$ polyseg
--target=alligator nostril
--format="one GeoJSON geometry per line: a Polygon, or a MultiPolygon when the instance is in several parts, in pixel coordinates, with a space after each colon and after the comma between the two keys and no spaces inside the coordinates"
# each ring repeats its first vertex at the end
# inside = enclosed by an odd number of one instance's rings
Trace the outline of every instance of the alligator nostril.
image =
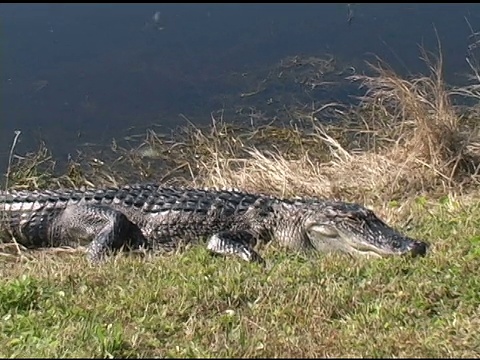
{"type": "Polygon", "coordinates": [[[425,256],[428,248],[428,244],[424,242],[418,241],[416,241],[413,245],[411,251],[411,252],[413,256],[425,256]]]}

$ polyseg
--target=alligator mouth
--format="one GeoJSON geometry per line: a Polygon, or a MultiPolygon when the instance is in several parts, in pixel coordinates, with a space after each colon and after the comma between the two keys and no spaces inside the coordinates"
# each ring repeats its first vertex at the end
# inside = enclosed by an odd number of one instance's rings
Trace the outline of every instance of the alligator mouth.
{"type": "Polygon", "coordinates": [[[400,256],[406,256],[410,255],[413,257],[421,256],[422,257],[426,255],[429,245],[425,242],[414,240],[410,240],[409,239],[410,243],[402,249],[391,250],[387,249],[383,249],[379,247],[372,245],[361,244],[353,242],[349,239],[347,242],[349,246],[352,250],[360,255],[367,256],[377,257],[400,256]]]}
{"type": "Polygon", "coordinates": [[[338,250],[355,255],[378,257],[405,256],[409,255],[413,257],[420,256],[425,256],[429,247],[428,243],[412,239],[395,232],[388,228],[381,231],[365,231],[365,233],[359,233],[359,231],[352,231],[333,227],[321,224],[312,226],[308,229],[308,235],[310,242],[316,250],[323,251],[338,250]]]}
{"type": "Polygon", "coordinates": [[[361,248],[353,247],[352,245],[351,249],[351,253],[362,256],[363,257],[367,257],[380,258],[388,256],[386,255],[388,254],[379,253],[379,252],[372,249],[361,248]]]}

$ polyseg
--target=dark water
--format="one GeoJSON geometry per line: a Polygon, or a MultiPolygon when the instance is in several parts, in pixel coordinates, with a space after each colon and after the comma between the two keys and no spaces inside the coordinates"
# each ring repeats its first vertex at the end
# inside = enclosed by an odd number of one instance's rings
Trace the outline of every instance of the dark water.
{"type": "Polygon", "coordinates": [[[165,131],[186,123],[184,115],[196,123],[210,123],[211,112],[222,108],[226,94],[239,94],[234,75],[267,68],[288,56],[332,54],[346,63],[359,64],[373,54],[378,55],[401,73],[427,72],[420,58],[419,45],[434,51],[437,45],[436,31],[442,45],[447,79],[453,81],[468,70],[465,58],[471,32],[465,19],[469,21],[476,32],[480,30],[480,7],[475,4],[350,4],[354,15],[349,24],[347,4],[271,5],[247,4],[185,5],[150,4],[142,5],[1,4],[0,9],[1,33],[1,136],[0,155],[3,163],[16,129],[22,130],[18,150],[33,150],[42,138],[60,161],[84,143],[109,143],[113,137],[123,136],[131,126],[141,130],[155,124],[165,131]]]}

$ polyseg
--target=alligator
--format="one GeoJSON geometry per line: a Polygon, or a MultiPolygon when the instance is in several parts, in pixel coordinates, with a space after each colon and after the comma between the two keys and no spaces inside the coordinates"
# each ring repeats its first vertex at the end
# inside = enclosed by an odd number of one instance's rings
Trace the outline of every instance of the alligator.
{"type": "Polygon", "coordinates": [[[335,201],[327,201],[316,198],[282,198],[245,192],[236,189],[218,190],[183,187],[172,187],[155,184],[139,184],[120,187],[107,187],[95,190],[35,190],[31,191],[15,190],[0,192],[0,223],[3,242],[15,241],[27,248],[62,247],[86,246],[87,258],[94,263],[100,262],[105,256],[122,249],[126,250],[142,249],[155,252],[172,251],[182,246],[203,239],[208,250],[215,254],[234,255],[250,262],[266,263],[255,249],[257,243],[273,241],[284,247],[297,251],[312,251],[324,252],[339,251],[350,254],[367,255],[378,257],[407,254],[424,256],[430,244],[404,236],[389,226],[368,209],[358,204],[335,201]]]}

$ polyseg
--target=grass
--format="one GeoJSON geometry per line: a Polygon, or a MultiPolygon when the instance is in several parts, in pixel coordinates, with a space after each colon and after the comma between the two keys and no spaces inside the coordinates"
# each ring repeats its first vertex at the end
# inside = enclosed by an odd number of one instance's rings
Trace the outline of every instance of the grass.
{"type": "Polygon", "coordinates": [[[0,357],[411,357],[479,357],[480,279],[477,275],[480,264],[480,206],[477,202],[479,140],[474,126],[452,102],[452,96],[478,96],[471,88],[449,90],[442,80],[441,58],[431,62],[431,75],[402,79],[382,63],[373,66],[373,75],[351,78],[368,88],[360,106],[350,109],[332,104],[339,115],[339,121],[320,126],[321,110],[304,107],[297,109],[304,121],[285,128],[271,124],[250,129],[230,126],[219,117],[208,130],[187,126],[175,141],[150,131],[142,145],[130,150],[114,144],[111,158],[91,162],[89,155],[71,162],[62,176],[54,175],[55,164],[45,148],[13,161],[10,176],[11,187],[24,188],[72,186],[113,185],[132,180],[126,174],[140,174],[140,179],[208,186],[230,186],[279,195],[318,195],[366,204],[387,221],[412,237],[430,241],[432,251],[423,259],[391,258],[373,261],[336,254],[299,255],[270,246],[261,251],[268,263],[267,269],[232,258],[213,257],[200,245],[171,256],[115,256],[98,268],[88,264],[82,251],[9,251],[6,243],[0,261],[0,357]]]}

